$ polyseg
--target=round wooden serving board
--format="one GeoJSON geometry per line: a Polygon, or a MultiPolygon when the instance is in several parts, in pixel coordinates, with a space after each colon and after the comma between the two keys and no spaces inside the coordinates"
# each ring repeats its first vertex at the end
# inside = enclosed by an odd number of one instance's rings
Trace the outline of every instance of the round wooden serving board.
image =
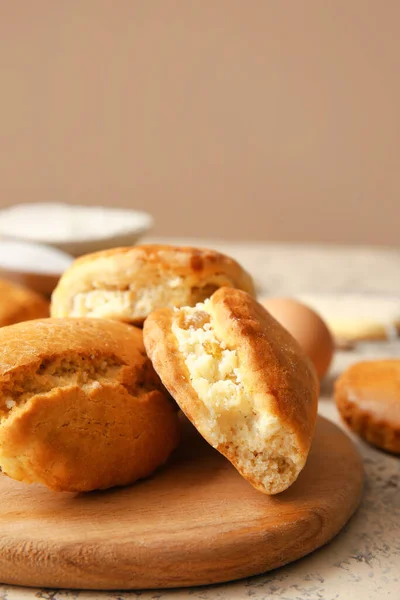
{"type": "Polygon", "coordinates": [[[207,445],[192,427],[186,424],[182,444],[169,464],[150,478],[127,488],[114,489],[106,492],[85,494],[55,493],[39,486],[27,486],[0,476],[0,582],[30,586],[101,589],[158,588],[207,584],[245,577],[273,569],[303,556],[324,544],[336,535],[356,509],[361,496],[363,474],[361,461],[350,439],[329,421],[319,417],[313,447],[306,467],[295,484],[283,494],[268,497],[252,488],[221,455],[207,445]]]}

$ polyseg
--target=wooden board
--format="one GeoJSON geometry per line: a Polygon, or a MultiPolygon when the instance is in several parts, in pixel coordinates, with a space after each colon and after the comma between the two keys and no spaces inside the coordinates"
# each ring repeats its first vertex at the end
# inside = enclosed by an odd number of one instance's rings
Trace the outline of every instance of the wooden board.
{"type": "Polygon", "coordinates": [[[362,491],[362,463],[349,438],[329,421],[319,417],[313,448],[306,467],[295,484],[287,491],[271,498],[253,489],[222,456],[207,445],[187,423],[183,442],[170,464],[157,472],[153,477],[128,488],[88,494],[55,493],[39,486],[27,486],[0,476],[0,582],[32,586],[103,589],[155,588],[197,585],[231,580],[260,573],[302,557],[325,543],[338,533],[357,507],[362,491]]]}

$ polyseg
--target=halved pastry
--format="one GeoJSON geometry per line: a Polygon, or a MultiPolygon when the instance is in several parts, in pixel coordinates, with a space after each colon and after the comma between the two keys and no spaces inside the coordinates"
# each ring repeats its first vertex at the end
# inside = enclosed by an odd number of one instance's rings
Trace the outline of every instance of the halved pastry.
{"type": "Polygon", "coordinates": [[[282,492],[294,482],[305,465],[312,439],[316,417],[319,386],[314,367],[293,338],[264,308],[245,292],[222,287],[203,303],[178,309],[163,309],[153,312],[144,323],[144,339],[147,352],[162,381],[184,412],[207,441],[229,459],[236,468],[254,487],[267,494],[282,492]]]}

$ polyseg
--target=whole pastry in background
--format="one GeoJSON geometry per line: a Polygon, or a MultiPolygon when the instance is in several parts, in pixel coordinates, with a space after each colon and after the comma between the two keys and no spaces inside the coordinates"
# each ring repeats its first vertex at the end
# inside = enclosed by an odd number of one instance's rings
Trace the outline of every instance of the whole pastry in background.
{"type": "Polygon", "coordinates": [[[144,350],[142,331],[121,323],[89,319],[46,319],[14,325],[0,329],[0,465],[2,472],[14,479],[28,483],[41,483],[56,491],[87,491],[129,484],[152,473],[158,466],[164,463],[178,442],[179,432],[176,407],[163,388],[144,350]]]}
{"type": "Polygon", "coordinates": [[[145,318],[155,309],[165,307],[192,306],[212,295],[215,290],[223,286],[236,287],[253,294],[254,289],[251,277],[236,261],[224,255],[212,250],[160,245],[146,245],[126,248],[119,248],[87,255],[77,259],[69,269],[65,272],[52,296],[51,313],[53,317],[80,316],[113,319],[142,326],[145,318]]]}
{"type": "Polygon", "coordinates": [[[25,288],[7,280],[0,279],[0,327],[6,326],[20,322],[49,316],[49,302],[44,298],[32,290],[25,288]]]}
{"type": "Polygon", "coordinates": [[[344,420],[352,430],[372,445],[394,453],[400,454],[400,359],[365,361],[351,365],[338,379],[335,385],[335,398],[338,410],[344,420]]]}
{"type": "Polygon", "coordinates": [[[262,306],[247,293],[230,288],[221,288],[203,303],[179,309],[161,309],[152,313],[144,323],[144,339],[147,352],[162,381],[184,412],[207,441],[229,459],[243,477],[259,490],[267,494],[273,494],[283,491],[295,481],[305,464],[312,440],[317,410],[318,382],[314,367],[297,343],[262,306]]]}
{"type": "Polygon", "coordinates": [[[320,316],[313,310],[304,304],[291,298],[267,298],[261,301],[263,305],[269,312],[297,341],[312,361],[320,379],[327,373],[333,357],[334,351],[334,341],[330,330],[320,316]]]}

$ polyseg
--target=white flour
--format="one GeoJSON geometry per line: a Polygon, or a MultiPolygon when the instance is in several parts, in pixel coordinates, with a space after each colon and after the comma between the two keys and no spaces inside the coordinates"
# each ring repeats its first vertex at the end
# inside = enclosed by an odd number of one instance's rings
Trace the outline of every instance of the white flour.
{"type": "Polygon", "coordinates": [[[147,229],[152,223],[152,218],[148,214],[136,211],[98,207],[91,207],[50,203],[36,203],[32,204],[21,204],[0,211],[0,236],[21,239],[43,243],[72,242],[95,240],[112,237],[118,235],[147,229]]]}

